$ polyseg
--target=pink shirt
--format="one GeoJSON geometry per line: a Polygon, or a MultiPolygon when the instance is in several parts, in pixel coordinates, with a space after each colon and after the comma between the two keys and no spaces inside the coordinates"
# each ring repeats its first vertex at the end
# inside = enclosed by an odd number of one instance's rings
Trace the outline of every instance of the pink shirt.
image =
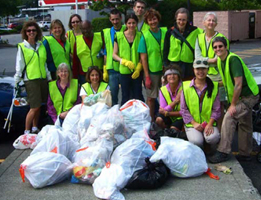
{"type": "MultiPolygon", "coordinates": [[[[191,122],[193,119],[193,118],[188,109],[185,100],[184,94],[182,91],[180,102],[180,114],[182,115],[184,123],[186,124],[191,122]]],[[[216,121],[220,118],[221,114],[220,105],[219,94],[217,94],[216,98],[213,104],[211,116],[211,118],[215,120],[216,121]]],[[[199,97],[202,93],[202,92],[206,90],[207,86],[207,83],[205,86],[202,91],[198,89],[195,85],[194,80],[195,82],[195,78],[193,78],[190,84],[190,88],[192,85],[195,88],[198,95],[199,97]]],[[[200,111],[202,108],[202,103],[200,103],[200,111]]]]}

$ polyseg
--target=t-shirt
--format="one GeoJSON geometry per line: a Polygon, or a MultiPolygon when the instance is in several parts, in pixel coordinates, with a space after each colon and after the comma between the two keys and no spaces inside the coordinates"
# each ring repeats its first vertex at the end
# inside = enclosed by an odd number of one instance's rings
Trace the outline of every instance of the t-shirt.
{"type": "MultiPolygon", "coordinates": [[[[242,76],[243,77],[242,90],[240,96],[248,96],[252,94],[253,94],[249,87],[248,86],[244,73],[243,67],[239,58],[235,56],[231,56],[229,62],[230,69],[230,73],[233,84],[234,84],[234,78],[242,76]]],[[[224,61],[221,61],[221,65],[223,73],[224,73],[224,71],[227,57],[224,61]]]]}

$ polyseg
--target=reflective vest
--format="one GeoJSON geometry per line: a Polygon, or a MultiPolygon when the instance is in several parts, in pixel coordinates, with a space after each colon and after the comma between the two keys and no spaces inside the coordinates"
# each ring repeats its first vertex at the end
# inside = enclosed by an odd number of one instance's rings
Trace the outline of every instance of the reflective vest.
{"type": "Polygon", "coordinates": [[[57,114],[58,115],[59,115],[63,112],[67,111],[72,108],[74,104],[77,100],[78,90],[78,80],[76,79],[72,79],[70,83],[70,87],[67,88],[65,93],[63,97],[62,95],[58,88],[57,83],[57,81],[58,80],[49,82],[49,91],[50,97],[52,101],[57,114]]]}
{"type": "MultiPolygon", "coordinates": [[[[104,38],[107,55],[105,56],[107,57],[106,60],[106,68],[107,70],[112,69],[118,72],[119,70],[119,62],[113,60],[113,51],[114,43],[112,43],[111,38],[111,32],[110,34],[111,28],[108,28],[103,30],[104,34],[104,38]]],[[[124,26],[123,24],[121,28],[120,31],[121,32],[123,32],[126,28],[125,24],[124,26]]]]}
{"type": "Polygon", "coordinates": [[[149,69],[152,72],[157,72],[162,71],[163,61],[163,57],[164,41],[167,30],[167,28],[165,27],[159,29],[161,36],[160,44],[152,34],[150,30],[144,31],[143,34],[145,40],[147,52],[147,57],[149,69]]]}
{"type": "Polygon", "coordinates": [[[47,57],[45,48],[43,44],[41,43],[37,51],[25,47],[24,43],[20,43],[17,45],[19,45],[22,51],[25,63],[25,68],[27,77],[29,80],[40,79],[45,79],[46,77],[46,71],[45,67],[46,59],[47,57]]]}
{"type": "MultiPolygon", "coordinates": [[[[143,20],[143,24],[142,24],[140,32],[142,32],[146,31],[150,29],[150,26],[144,21],[143,20]]],[[[137,26],[136,29],[138,31],[139,31],[137,26]]]]}
{"type": "MultiPolygon", "coordinates": [[[[133,43],[131,47],[128,41],[123,32],[118,32],[116,33],[118,45],[118,53],[119,57],[133,62],[135,65],[136,67],[139,62],[139,57],[138,48],[141,36],[141,32],[136,31],[135,37],[133,43]]],[[[124,65],[120,65],[119,70],[120,74],[131,74],[132,72],[129,68],[124,65]]]]}
{"type": "Polygon", "coordinates": [[[56,39],[52,36],[45,36],[44,38],[47,40],[49,45],[53,60],[54,64],[56,67],[57,68],[61,63],[65,63],[69,66],[71,66],[69,60],[70,62],[70,44],[66,39],[65,45],[63,48],[56,39]]]}
{"type": "Polygon", "coordinates": [[[94,66],[98,66],[101,70],[103,66],[103,57],[98,58],[97,56],[102,48],[103,43],[100,31],[96,33],[94,33],[92,44],[90,49],[89,47],[86,43],[83,35],[80,35],[76,36],[76,49],[77,55],[81,63],[82,68],[83,72],[87,72],[89,67],[94,66]]]}
{"type": "MultiPolygon", "coordinates": [[[[229,49],[229,41],[223,34],[219,33],[218,33],[213,37],[212,37],[211,41],[210,41],[208,46],[207,46],[205,38],[205,34],[207,33],[202,33],[198,35],[198,43],[201,50],[201,53],[203,57],[207,57],[210,58],[210,59],[215,57],[215,54],[212,45],[213,39],[216,37],[224,37],[226,39],[227,43],[227,49],[229,49]]],[[[209,69],[208,74],[214,75],[218,75],[218,71],[214,68],[216,67],[210,65],[209,69]]]]}
{"type": "MultiPolygon", "coordinates": [[[[83,84],[82,86],[87,94],[87,95],[94,94],[94,93],[91,87],[90,83],[86,82],[88,83],[83,84]]],[[[102,82],[101,81],[97,92],[98,93],[105,91],[108,85],[108,83],[102,82]]]]}
{"type": "MultiPolygon", "coordinates": [[[[166,86],[162,86],[160,89],[163,96],[168,105],[170,105],[172,102],[171,96],[166,86]]],[[[181,115],[180,117],[178,117],[170,116],[171,121],[174,122],[174,121],[182,119],[181,115]]],[[[171,111],[180,111],[180,104],[176,105],[174,109],[171,111]]],[[[178,91],[178,92],[182,90],[182,87],[180,87],[178,91]]]]}
{"type": "Polygon", "coordinates": [[[221,64],[221,60],[218,56],[217,63],[217,65],[221,76],[222,78],[223,84],[226,90],[228,96],[228,100],[230,104],[232,101],[233,96],[234,92],[234,86],[233,82],[231,78],[230,71],[229,61],[231,57],[232,56],[236,56],[240,61],[242,65],[244,73],[245,79],[246,77],[247,84],[251,91],[252,91],[253,95],[257,95],[259,93],[259,89],[254,78],[253,77],[250,71],[241,58],[237,55],[233,53],[229,52],[229,53],[226,59],[225,68],[223,72],[221,64]]]}
{"type": "Polygon", "coordinates": [[[73,30],[69,30],[68,32],[67,30],[67,40],[69,41],[70,45],[70,53],[73,55],[75,40],[76,42],[76,37],[73,32],[73,30]]]}
{"type": "MultiPolygon", "coordinates": [[[[177,62],[181,61],[187,63],[193,63],[194,59],[194,51],[192,52],[191,50],[185,42],[183,42],[171,34],[170,41],[170,47],[168,56],[168,60],[172,62],[177,62]]],[[[201,29],[197,28],[189,34],[186,38],[186,39],[192,48],[195,49],[195,45],[198,34],[202,33],[204,31],[201,29]]]]}
{"type": "MultiPolygon", "coordinates": [[[[183,83],[183,91],[185,99],[186,104],[189,111],[194,120],[198,123],[209,122],[211,117],[213,104],[217,96],[218,92],[218,84],[217,82],[213,82],[214,85],[212,93],[211,98],[207,98],[208,92],[209,91],[206,91],[202,102],[202,108],[200,112],[200,106],[199,97],[194,86],[190,86],[191,81],[186,81],[184,82],[183,83]]],[[[193,127],[192,123],[188,123],[187,125],[186,123],[186,127],[193,127]]],[[[216,122],[212,125],[216,127],[216,122]]]]}

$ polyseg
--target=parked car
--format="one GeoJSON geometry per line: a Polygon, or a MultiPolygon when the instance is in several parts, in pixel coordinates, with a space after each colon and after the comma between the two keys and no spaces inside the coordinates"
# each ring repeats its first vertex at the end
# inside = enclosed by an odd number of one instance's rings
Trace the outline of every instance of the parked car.
{"type": "Polygon", "coordinates": [[[38,22],[38,24],[40,27],[41,28],[49,29],[51,24],[51,21],[42,21],[38,22]]]}
{"type": "Polygon", "coordinates": [[[9,28],[13,29],[18,26],[22,26],[24,24],[20,22],[13,22],[15,23],[11,23],[8,25],[8,29],[9,28]]]}

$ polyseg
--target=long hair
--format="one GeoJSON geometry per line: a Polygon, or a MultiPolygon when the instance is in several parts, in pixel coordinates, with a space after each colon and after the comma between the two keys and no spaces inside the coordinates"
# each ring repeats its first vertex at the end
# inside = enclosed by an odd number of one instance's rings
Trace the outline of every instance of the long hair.
{"type": "Polygon", "coordinates": [[[59,19],[56,19],[51,22],[50,30],[52,31],[55,25],[58,25],[62,27],[62,33],[60,37],[62,38],[60,38],[63,43],[65,43],[66,42],[65,31],[64,25],[62,23],[59,19]]]}
{"type": "Polygon", "coordinates": [[[81,23],[82,21],[82,20],[81,16],[77,14],[73,14],[72,16],[71,14],[68,24],[69,29],[73,30],[71,29],[73,29],[72,24],[72,18],[77,17],[81,23]]]}
{"type": "Polygon", "coordinates": [[[36,43],[37,41],[41,41],[43,36],[42,33],[42,31],[38,24],[34,21],[30,21],[25,23],[24,23],[23,27],[21,31],[22,39],[26,40],[26,41],[28,40],[28,36],[27,36],[26,32],[28,28],[28,27],[33,26],[35,27],[37,34],[35,38],[36,43]]]}
{"type": "Polygon", "coordinates": [[[214,86],[214,85],[212,81],[209,77],[206,77],[207,87],[207,89],[206,89],[208,93],[207,97],[210,98],[211,98],[214,86]]]}
{"type": "Polygon", "coordinates": [[[96,66],[93,66],[89,67],[87,72],[86,75],[86,81],[91,84],[90,77],[90,75],[93,70],[97,71],[97,72],[99,75],[99,82],[103,81],[101,80],[103,79],[101,70],[96,66]]]}

